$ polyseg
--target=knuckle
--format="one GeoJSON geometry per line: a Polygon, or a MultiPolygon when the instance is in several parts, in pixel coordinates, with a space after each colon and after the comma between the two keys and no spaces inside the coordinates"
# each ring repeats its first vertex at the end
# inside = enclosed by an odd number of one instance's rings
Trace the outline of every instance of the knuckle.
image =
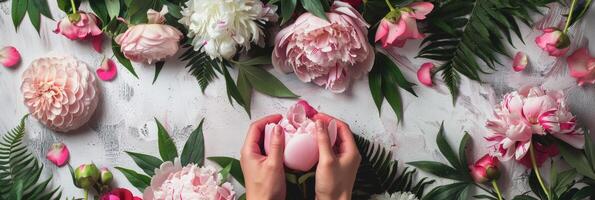
{"type": "Polygon", "coordinates": [[[276,162],[265,162],[265,163],[264,167],[268,169],[276,169],[280,167],[280,164],[276,162]]]}
{"type": "Polygon", "coordinates": [[[325,160],[321,160],[319,161],[319,165],[321,165],[323,167],[331,167],[335,165],[336,163],[337,162],[333,159],[323,159],[325,160]]]}

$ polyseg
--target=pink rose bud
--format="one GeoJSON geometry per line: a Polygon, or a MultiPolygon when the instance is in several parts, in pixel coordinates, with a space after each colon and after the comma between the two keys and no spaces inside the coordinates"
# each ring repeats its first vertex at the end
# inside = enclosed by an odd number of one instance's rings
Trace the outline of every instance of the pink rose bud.
{"type": "Polygon", "coordinates": [[[430,87],[432,87],[433,84],[432,79],[432,69],[435,67],[433,63],[427,62],[429,63],[424,63],[417,72],[418,81],[424,85],[430,87]]]}
{"type": "Polygon", "coordinates": [[[58,22],[56,29],[53,31],[63,35],[71,40],[92,40],[93,47],[97,52],[101,52],[103,38],[102,35],[102,31],[99,27],[100,22],[98,17],[94,13],[77,12],[79,13],[69,15],[58,22]]]}
{"type": "Polygon", "coordinates": [[[13,67],[20,62],[21,58],[21,56],[17,49],[15,47],[11,46],[7,46],[0,49],[0,62],[3,66],[11,68],[12,67],[13,67]]]}
{"type": "Polygon", "coordinates": [[[100,172],[95,164],[82,164],[75,170],[74,174],[77,187],[79,187],[85,189],[90,189],[100,180],[100,176],[101,176],[100,172]]]}
{"type": "Polygon", "coordinates": [[[64,166],[68,161],[69,159],[69,151],[66,145],[62,143],[54,143],[56,144],[52,144],[52,145],[46,156],[48,160],[49,160],[57,166],[60,167],[64,166]]]}
{"type": "Polygon", "coordinates": [[[513,68],[515,72],[520,72],[524,70],[528,64],[528,59],[527,55],[523,52],[518,52],[515,56],[513,62],[513,68]]]}
{"type": "Polygon", "coordinates": [[[487,154],[482,157],[482,158],[477,161],[476,161],[474,165],[470,165],[469,168],[471,172],[471,174],[475,182],[480,183],[485,183],[485,182],[493,180],[498,179],[500,174],[498,169],[499,161],[496,157],[487,154]]]}
{"type": "Polygon", "coordinates": [[[403,47],[407,39],[420,39],[426,36],[419,32],[416,21],[425,19],[427,14],[428,14],[433,10],[434,6],[432,3],[426,2],[415,2],[403,8],[393,10],[386,15],[381,21],[378,27],[375,37],[376,42],[380,41],[384,48],[391,46],[399,47],[403,47]]]}
{"type": "Polygon", "coordinates": [[[560,30],[556,28],[546,28],[543,32],[543,34],[534,39],[538,46],[548,53],[551,56],[560,57],[565,55],[569,49],[570,44],[570,40],[567,34],[564,33],[560,30]]]}
{"type": "Polygon", "coordinates": [[[567,58],[568,66],[570,71],[570,75],[577,80],[579,86],[586,84],[595,84],[595,57],[591,56],[587,48],[584,47],[577,50],[571,55],[567,58]]]}
{"type": "Polygon", "coordinates": [[[105,185],[106,185],[110,184],[113,179],[113,174],[106,168],[104,167],[100,169],[100,182],[105,185]]]}
{"type": "Polygon", "coordinates": [[[110,59],[104,59],[104,60],[101,65],[96,71],[97,74],[100,79],[104,81],[110,81],[114,79],[117,74],[117,68],[114,62],[110,59]]]}

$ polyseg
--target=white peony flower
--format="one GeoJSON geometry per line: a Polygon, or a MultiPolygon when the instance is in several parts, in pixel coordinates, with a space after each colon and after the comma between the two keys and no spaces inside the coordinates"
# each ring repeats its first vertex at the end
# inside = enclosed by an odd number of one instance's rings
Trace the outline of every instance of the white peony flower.
{"type": "Polygon", "coordinates": [[[390,194],[387,192],[383,193],[385,194],[374,195],[369,199],[372,200],[419,200],[415,195],[409,192],[398,192],[390,194]]]}
{"type": "Polygon", "coordinates": [[[273,5],[265,5],[259,0],[191,0],[186,2],[186,6],[182,11],[183,17],[178,21],[188,27],[188,37],[193,38],[192,44],[195,50],[200,50],[208,54],[212,59],[219,58],[231,58],[236,54],[238,45],[246,50],[250,50],[251,42],[261,46],[264,45],[264,34],[261,25],[268,21],[277,21],[277,16],[275,12],[277,8],[273,5]]]}

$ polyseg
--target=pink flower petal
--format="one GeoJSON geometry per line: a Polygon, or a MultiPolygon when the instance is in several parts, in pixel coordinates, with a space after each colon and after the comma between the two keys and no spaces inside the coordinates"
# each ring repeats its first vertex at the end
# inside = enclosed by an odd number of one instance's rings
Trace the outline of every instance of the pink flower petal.
{"type": "Polygon", "coordinates": [[[57,166],[59,167],[63,166],[68,162],[69,158],[69,151],[65,144],[61,143],[56,143],[51,146],[51,147],[46,156],[48,160],[49,160],[57,166]]]}
{"type": "Polygon", "coordinates": [[[92,45],[95,50],[99,53],[101,53],[102,49],[103,39],[103,35],[100,35],[96,36],[92,36],[91,39],[92,45]]]}
{"type": "Polygon", "coordinates": [[[577,79],[578,84],[581,86],[587,83],[591,83],[591,84],[595,83],[595,57],[591,56],[587,48],[580,48],[567,58],[568,65],[570,72],[571,76],[577,79]]]}
{"type": "Polygon", "coordinates": [[[433,10],[434,6],[432,3],[426,2],[416,2],[411,4],[408,6],[414,10],[414,12],[413,13],[416,19],[421,20],[425,19],[427,14],[428,14],[433,10]]]}
{"type": "Polygon", "coordinates": [[[528,64],[528,60],[527,55],[523,52],[518,52],[515,56],[513,62],[513,67],[514,71],[519,72],[524,70],[528,64]]]}
{"type": "Polygon", "coordinates": [[[97,74],[100,79],[104,81],[110,81],[114,79],[117,74],[117,68],[114,62],[110,59],[105,59],[102,63],[102,64],[96,71],[97,74]]]}
{"type": "Polygon", "coordinates": [[[0,50],[0,63],[6,67],[10,67],[9,68],[13,67],[20,62],[21,58],[20,54],[16,48],[12,46],[7,46],[1,49],[0,50]]]}
{"type": "Polygon", "coordinates": [[[432,79],[431,70],[435,67],[433,63],[427,62],[429,63],[424,63],[417,72],[418,81],[424,85],[430,87],[432,87],[433,84],[432,79]]]}

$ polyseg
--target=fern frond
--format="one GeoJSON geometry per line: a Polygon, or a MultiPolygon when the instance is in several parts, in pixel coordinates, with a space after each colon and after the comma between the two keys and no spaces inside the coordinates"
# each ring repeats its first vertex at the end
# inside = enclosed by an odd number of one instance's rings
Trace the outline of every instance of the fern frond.
{"type": "Polygon", "coordinates": [[[11,193],[17,182],[22,185],[23,190],[15,190],[23,193],[18,195],[24,199],[41,199],[46,200],[55,199],[59,199],[61,195],[58,188],[51,191],[47,191],[49,182],[51,181],[51,177],[40,183],[39,182],[43,169],[43,165],[40,164],[33,154],[29,152],[23,141],[25,133],[25,121],[27,116],[24,116],[19,125],[4,135],[0,141],[0,199],[10,199],[11,193]]]}
{"type": "Polygon", "coordinates": [[[481,81],[480,75],[495,70],[497,65],[501,65],[496,56],[501,55],[511,57],[505,46],[505,39],[513,46],[512,37],[513,33],[522,40],[518,20],[529,26],[532,22],[530,13],[539,12],[539,8],[557,0],[454,0],[446,1],[434,0],[436,8],[427,18],[428,25],[425,32],[427,36],[422,43],[423,47],[417,56],[443,62],[439,69],[453,97],[453,101],[457,99],[460,82],[460,73],[472,80],[481,81]],[[482,67],[483,62],[489,69],[482,67]]]}
{"type": "Polygon", "coordinates": [[[190,74],[195,77],[199,84],[201,89],[203,93],[207,87],[214,79],[218,78],[216,72],[222,73],[220,66],[222,66],[221,62],[215,59],[211,59],[207,54],[201,51],[202,47],[196,51],[191,44],[187,44],[182,46],[188,49],[184,52],[180,58],[183,61],[187,61],[186,68],[188,68],[190,74]]]}
{"type": "Polygon", "coordinates": [[[435,181],[424,178],[420,180],[416,180],[417,171],[414,169],[412,170],[406,167],[402,170],[398,170],[398,161],[393,160],[391,151],[360,136],[354,134],[357,147],[362,157],[361,163],[357,173],[355,185],[353,192],[353,199],[368,199],[371,195],[384,193],[407,192],[414,194],[421,199],[426,186],[435,181]]]}

